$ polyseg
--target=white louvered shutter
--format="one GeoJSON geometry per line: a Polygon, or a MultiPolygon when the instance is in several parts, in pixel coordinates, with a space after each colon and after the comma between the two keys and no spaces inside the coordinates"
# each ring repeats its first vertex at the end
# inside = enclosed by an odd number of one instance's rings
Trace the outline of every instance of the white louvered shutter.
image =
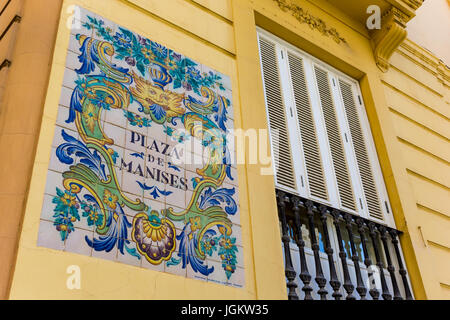
{"type": "Polygon", "coordinates": [[[369,216],[380,220],[384,220],[384,215],[381,208],[380,201],[380,197],[374,177],[374,173],[369,156],[369,152],[366,144],[359,113],[357,107],[357,105],[351,84],[339,79],[339,85],[347,120],[351,135],[353,144],[353,148],[357,162],[365,200],[369,216]]]}
{"type": "Polygon", "coordinates": [[[387,194],[357,82],[329,66],[279,39],[261,30],[259,34],[259,41],[267,110],[271,133],[272,154],[278,157],[279,166],[276,175],[276,183],[278,187],[345,211],[395,227],[390,208],[387,194]],[[278,133],[278,140],[272,136],[275,129],[278,133]]]}
{"type": "Polygon", "coordinates": [[[319,95],[325,123],[334,170],[336,178],[341,207],[355,211],[356,210],[355,201],[348,165],[342,139],[342,135],[340,130],[334,101],[333,100],[328,72],[316,66],[314,68],[319,95]]]}
{"type": "Polygon", "coordinates": [[[324,200],[328,200],[327,188],[323,168],[317,135],[315,126],[310,98],[308,91],[303,63],[302,59],[297,57],[288,52],[289,69],[291,78],[298,123],[303,150],[303,154],[306,170],[307,179],[310,195],[324,200]]]}
{"type": "Polygon", "coordinates": [[[272,154],[276,165],[275,172],[277,186],[284,188],[296,190],[296,182],[293,164],[285,110],[286,110],[283,97],[280,78],[280,73],[278,65],[277,54],[275,44],[260,37],[259,41],[263,78],[267,110],[269,118],[269,122],[271,141],[272,154]]]}

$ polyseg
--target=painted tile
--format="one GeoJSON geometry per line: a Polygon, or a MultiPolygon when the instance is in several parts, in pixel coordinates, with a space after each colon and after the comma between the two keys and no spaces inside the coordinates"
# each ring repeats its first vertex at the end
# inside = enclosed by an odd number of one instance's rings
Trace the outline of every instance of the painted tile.
{"type": "Polygon", "coordinates": [[[69,51],[68,51],[66,59],[66,68],[73,70],[77,70],[79,67],[78,55],[73,52],[69,51]]]}
{"type": "Polygon", "coordinates": [[[129,173],[125,171],[126,172],[123,172],[122,180],[123,180],[122,186],[122,190],[125,192],[130,193],[137,196],[142,198],[143,196],[143,190],[140,184],[144,184],[144,178],[139,175],[140,174],[129,173]]]}
{"type": "Polygon", "coordinates": [[[61,105],[69,108],[73,91],[71,89],[64,87],[61,88],[61,93],[60,98],[59,105],[61,105]]]}
{"type": "Polygon", "coordinates": [[[242,246],[242,238],[241,227],[238,225],[233,225],[233,229],[236,230],[235,237],[236,241],[235,242],[236,246],[242,246]]]}
{"type": "Polygon", "coordinates": [[[145,177],[143,186],[142,187],[144,199],[148,200],[151,206],[152,201],[166,202],[166,195],[168,194],[166,190],[166,184],[162,183],[161,176],[164,169],[156,168],[148,168],[147,173],[145,177]]]}
{"type": "Polygon", "coordinates": [[[243,247],[238,245],[237,248],[238,250],[236,254],[237,264],[238,267],[244,267],[244,254],[243,247]]]}
{"type": "MultiPolygon", "coordinates": [[[[133,108],[128,108],[128,110],[124,110],[124,114],[123,116],[127,122],[126,127],[127,131],[132,131],[136,134],[138,134],[143,137],[148,136],[148,131],[151,125],[151,118],[139,115],[139,107],[134,104],[137,107],[133,108]]],[[[140,139],[143,141],[145,139],[140,139]]],[[[142,142],[138,140],[137,142],[142,142]]]]}
{"type": "MultiPolygon", "coordinates": [[[[195,205],[194,201],[195,201],[194,195],[194,191],[190,189],[187,189],[185,193],[185,200],[186,206],[191,205],[195,205]],[[194,203],[191,203],[192,202],[194,203]]],[[[198,199],[196,203],[198,204],[198,199]]]]}
{"type": "Polygon", "coordinates": [[[169,185],[166,185],[166,194],[165,201],[168,206],[172,205],[173,206],[182,207],[182,208],[186,207],[186,192],[177,188],[175,188],[169,185]]]}
{"type": "MultiPolygon", "coordinates": [[[[174,252],[170,261],[168,261],[164,262],[164,272],[171,274],[177,275],[182,277],[186,277],[187,275],[187,269],[191,266],[185,265],[183,265],[182,258],[178,256],[178,252],[174,252]]],[[[187,259],[184,260],[187,261],[187,259]]]]}
{"type": "Polygon", "coordinates": [[[44,197],[42,209],[41,219],[44,220],[49,221],[53,221],[53,217],[55,213],[54,210],[54,205],[52,202],[54,195],[51,195],[45,194],[44,197]]]}
{"type": "Polygon", "coordinates": [[[149,209],[147,209],[151,212],[154,212],[155,210],[155,214],[156,214],[161,218],[165,217],[164,211],[166,208],[166,204],[163,202],[158,201],[154,200],[155,201],[149,201],[145,203],[148,203],[149,209]]]}
{"type": "Polygon", "coordinates": [[[67,123],[66,120],[68,119],[70,111],[69,107],[64,106],[60,105],[58,109],[58,113],[57,117],[56,124],[62,128],[68,129],[74,131],[78,130],[77,129],[74,123],[67,123]]]}
{"type": "Polygon", "coordinates": [[[147,137],[134,130],[124,130],[125,132],[125,138],[124,145],[126,149],[131,150],[140,154],[145,154],[147,151],[147,137]]]}
{"type": "MultiPolygon", "coordinates": [[[[110,251],[106,251],[109,249],[103,250],[102,251],[98,245],[98,249],[96,249],[92,250],[92,254],[91,256],[95,258],[98,258],[111,261],[117,261],[117,251],[118,251],[116,246],[112,247],[110,251]]],[[[116,243],[117,243],[117,239],[114,239],[116,243]]],[[[95,242],[93,242],[93,247],[95,244],[95,242]]],[[[99,242],[97,243],[102,243],[100,242],[99,242]]]]}
{"type": "Polygon", "coordinates": [[[233,275],[235,276],[233,278],[228,280],[228,284],[232,286],[233,287],[239,288],[243,288],[245,285],[245,271],[243,268],[239,267],[237,267],[233,275]]]}
{"type": "Polygon", "coordinates": [[[127,119],[124,115],[126,111],[119,109],[112,109],[107,112],[106,113],[105,118],[105,122],[110,123],[114,125],[119,127],[126,128],[127,124],[127,119]]]}
{"type": "Polygon", "coordinates": [[[241,223],[240,208],[238,208],[234,214],[230,215],[229,214],[229,218],[233,224],[238,225],[242,224],[241,223]]]}
{"type": "MultiPolygon", "coordinates": [[[[66,170],[66,166],[65,164],[58,161],[57,160],[56,151],[56,147],[52,147],[50,162],[49,167],[50,170],[60,173],[62,173],[66,170]]],[[[59,174],[58,176],[60,176],[59,174]]]]}
{"type": "Polygon", "coordinates": [[[64,249],[65,241],[61,239],[59,234],[54,232],[55,228],[54,224],[51,222],[41,220],[40,225],[38,236],[37,246],[49,248],[51,249],[62,250],[64,249]]]}
{"type": "Polygon", "coordinates": [[[91,256],[92,252],[92,248],[86,243],[85,238],[92,238],[93,236],[93,231],[90,231],[76,228],[76,229],[66,240],[65,247],[65,251],[79,254],[84,255],[91,256]]]}
{"type": "Polygon", "coordinates": [[[55,127],[55,133],[54,138],[52,143],[52,147],[58,147],[66,142],[63,137],[63,131],[71,136],[75,138],[78,138],[79,136],[77,132],[66,128],[61,127],[57,125],[55,127]]]}
{"type": "Polygon", "coordinates": [[[217,72],[217,74],[222,80],[221,82],[224,88],[227,89],[232,90],[232,85],[230,77],[226,75],[222,74],[219,72],[217,72]]]}
{"type": "Polygon", "coordinates": [[[223,285],[227,285],[227,281],[228,281],[226,274],[222,272],[217,272],[215,271],[220,270],[224,267],[222,267],[222,262],[211,260],[208,259],[208,265],[212,268],[214,268],[214,272],[211,272],[208,276],[206,281],[210,282],[223,285]]]}
{"type": "Polygon", "coordinates": [[[145,154],[135,152],[134,150],[124,149],[122,166],[122,170],[131,174],[138,175],[142,177],[144,177],[146,160],[145,154]]]}
{"type": "Polygon", "coordinates": [[[141,267],[147,269],[155,271],[164,272],[165,272],[165,264],[163,263],[157,264],[153,264],[143,257],[141,259],[141,267]]]}
{"type": "Polygon", "coordinates": [[[167,140],[167,134],[164,129],[161,129],[161,127],[153,124],[148,127],[147,136],[148,137],[147,144],[148,148],[151,148],[154,140],[165,143],[167,140]]]}
{"type": "MultiPolygon", "coordinates": [[[[76,33],[71,35],[75,35],[70,37],[69,46],[68,50],[78,55],[81,54],[80,45],[79,47],[79,42],[76,38],[75,36],[76,36],[77,31],[73,31],[76,33]]],[[[77,22],[79,22],[78,19],[77,22]]],[[[73,21],[74,23],[76,22],[74,21],[73,21]]]]}
{"type": "MultiPolygon", "coordinates": [[[[206,282],[208,280],[208,276],[203,274],[204,273],[196,271],[192,268],[187,268],[187,272],[186,277],[192,279],[203,281],[205,281],[206,282]]],[[[207,261],[203,261],[203,263],[202,267],[205,267],[205,270],[208,270],[208,263],[207,261]]],[[[205,273],[208,272],[210,271],[205,271],[205,273]]]]}
{"type": "Polygon", "coordinates": [[[224,182],[227,186],[238,186],[238,176],[237,169],[231,166],[227,166],[226,170],[227,174],[225,179],[224,182]]]}
{"type": "Polygon", "coordinates": [[[125,147],[125,134],[126,130],[122,128],[109,123],[105,123],[103,127],[103,131],[107,133],[107,137],[113,141],[111,141],[115,146],[125,147]]]}
{"type": "Polygon", "coordinates": [[[235,205],[239,206],[239,189],[237,186],[228,184],[227,183],[223,183],[223,189],[225,193],[226,191],[230,197],[231,195],[231,201],[229,202],[222,203],[221,206],[225,211],[225,212],[229,213],[229,217],[232,223],[235,224],[239,224],[240,226],[240,212],[239,208],[236,208],[235,205]]]}
{"type": "MultiPolygon", "coordinates": [[[[200,180],[201,179],[198,173],[188,170],[186,170],[185,173],[186,179],[188,186],[188,190],[193,191],[200,180]]],[[[193,171],[194,170],[202,167],[194,167],[193,171]]]]}
{"type": "Polygon", "coordinates": [[[76,82],[78,78],[78,73],[75,71],[71,69],[66,68],[64,73],[63,82],[63,86],[72,90],[73,91],[77,85],[76,82]]]}
{"type": "Polygon", "coordinates": [[[117,168],[119,168],[115,171],[120,170],[118,171],[127,170],[127,165],[128,164],[124,163],[125,151],[125,149],[126,148],[115,145],[111,146],[109,148],[114,156],[112,159],[113,161],[113,165],[117,168]]]}
{"type": "Polygon", "coordinates": [[[225,91],[217,90],[218,94],[226,99],[228,105],[227,112],[228,117],[228,121],[234,121],[234,119],[236,119],[233,106],[233,99],[232,90],[228,88],[227,87],[225,91]]]}
{"type": "Polygon", "coordinates": [[[186,149],[185,150],[185,166],[186,170],[195,173],[197,168],[203,168],[207,162],[207,160],[203,158],[203,156],[193,152],[193,151],[186,149]]]}
{"type": "Polygon", "coordinates": [[[225,135],[234,127],[231,87],[231,83],[228,77],[183,55],[80,8],[69,45],[52,150],[42,211],[38,242],[39,246],[76,253],[199,280],[237,286],[243,283],[243,251],[240,232],[238,188],[236,167],[226,161],[230,151],[223,144],[225,135]]]}
{"type": "MultiPolygon", "coordinates": [[[[178,213],[182,213],[185,209],[171,205],[165,204],[165,209],[167,210],[171,210],[173,213],[174,218],[171,220],[175,227],[177,231],[177,234],[180,234],[184,228],[186,224],[186,217],[178,213]]],[[[167,214],[165,210],[163,214],[165,218],[167,214]]],[[[177,243],[179,243],[179,240],[177,240],[177,243]]],[[[177,248],[179,248],[179,245],[177,245],[177,248]]]]}
{"type": "Polygon", "coordinates": [[[133,255],[128,254],[128,252],[124,251],[123,255],[120,251],[118,251],[117,256],[117,262],[123,263],[125,264],[132,265],[137,267],[141,267],[142,263],[142,259],[140,255],[139,254],[133,255]]]}
{"type": "Polygon", "coordinates": [[[45,191],[46,194],[56,195],[58,193],[57,192],[54,187],[56,185],[61,185],[63,181],[63,177],[62,177],[60,172],[49,170],[47,174],[46,188],[45,191]]]}

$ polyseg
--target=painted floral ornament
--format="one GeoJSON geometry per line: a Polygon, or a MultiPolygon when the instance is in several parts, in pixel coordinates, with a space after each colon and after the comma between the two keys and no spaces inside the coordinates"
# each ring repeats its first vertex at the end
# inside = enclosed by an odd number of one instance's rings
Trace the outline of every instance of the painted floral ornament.
{"type": "MultiPolygon", "coordinates": [[[[175,92],[164,90],[165,81],[155,77],[153,79],[153,84],[133,72],[132,74],[136,87],[131,87],[130,89],[134,98],[142,107],[141,111],[149,115],[154,122],[161,124],[170,119],[183,115],[186,111],[181,105],[184,98],[184,94],[179,94],[175,92]]],[[[161,79],[163,76],[158,73],[161,79]]]]}
{"type": "Polygon", "coordinates": [[[148,261],[153,264],[159,264],[164,260],[169,260],[176,247],[175,237],[176,237],[174,224],[170,220],[164,219],[160,219],[157,211],[152,211],[149,215],[143,212],[139,213],[134,217],[132,233],[132,238],[135,243],[139,253],[145,256],[148,261]]]}

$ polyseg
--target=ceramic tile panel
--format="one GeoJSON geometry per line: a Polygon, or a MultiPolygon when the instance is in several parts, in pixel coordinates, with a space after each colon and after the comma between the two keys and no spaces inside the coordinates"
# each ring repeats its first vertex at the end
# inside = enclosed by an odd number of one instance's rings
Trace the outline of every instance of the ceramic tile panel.
{"type": "Polygon", "coordinates": [[[68,50],[57,121],[53,141],[38,240],[39,246],[88,256],[194,279],[239,287],[244,286],[243,257],[238,198],[237,171],[228,162],[230,152],[223,142],[228,131],[233,130],[234,118],[230,78],[183,55],[79,7],[80,16],[74,23],[68,50]],[[185,161],[194,155],[204,154],[202,161],[185,161]]]}

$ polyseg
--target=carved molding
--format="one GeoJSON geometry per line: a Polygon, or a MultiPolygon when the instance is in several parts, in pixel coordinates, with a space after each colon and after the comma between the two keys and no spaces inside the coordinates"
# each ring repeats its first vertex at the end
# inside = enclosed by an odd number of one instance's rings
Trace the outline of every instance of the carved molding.
{"type": "Polygon", "coordinates": [[[445,64],[441,59],[437,68],[437,77],[439,81],[448,87],[450,87],[450,69],[449,67],[445,65],[445,64]]]}
{"type": "MultiPolygon", "coordinates": [[[[385,73],[389,68],[389,60],[394,52],[407,37],[406,24],[414,16],[414,12],[422,5],[424,0],[388,0],[393,5],[382,14],[381,29],[372,31],[371,35],[374,54],[377,66],[385,73]]],[[[331,38],[337,43],[343,43],[347,44],[347,42],[339,33],[335,28],[329,28],[325,21],[312,15],[291,0],[273,0],[282,11],[291,13],[300,23],[307,24],[313,29],[319,31],[324,35],[331,38]]]]}
{"type": "Polygon", "coordinates": [[[310,14],[305,10],[299,6],[289,1],[291,0],[274,0],[278,5],[282,11],[287,12],[289,11],[300,23],[304,23],[309,25],[313,29],[317,30],[327,37],[331,37],[336,43],[348,43],[338,32],[335,28],[329,28],[323,20],[319,18],[315,17],[310,14]]]}
{"type": "Polygon", "coordinates": [[[407,37],[406,22],[409,20],[407,15],[395,7],[392,7],[384,13],[382,17],[382,26],[380,30],[375,30],[372,34],[372,39],[374,50],[375,59],[377,64],[381,71],[386,72],[389,68],[389,60],[393,53],[406,38],[407,37]]]}
{"type": "Polygon", "coordinates": [[[435,56],[419,45],[410,40],[405,40],[401,45],[401,52],[412,61],[422,67],[428,72],[432,73],[444,86],[450,87],[450,67],[445,64],[442,60],[435,56]]]}
{"type": "Polygon", "coordinates": [[[400,0],[406,7],[396,6],[394,5],[383,14],[382,17],[381,29],[373,31],[371,35],[375,58],[377,65],[381,71],[386,72],[389,68],[389,59],[397,48],[403,43],[407,36],[406,25],[414,16],[414,12],[422,5],[424,0],[400,0]]]}

